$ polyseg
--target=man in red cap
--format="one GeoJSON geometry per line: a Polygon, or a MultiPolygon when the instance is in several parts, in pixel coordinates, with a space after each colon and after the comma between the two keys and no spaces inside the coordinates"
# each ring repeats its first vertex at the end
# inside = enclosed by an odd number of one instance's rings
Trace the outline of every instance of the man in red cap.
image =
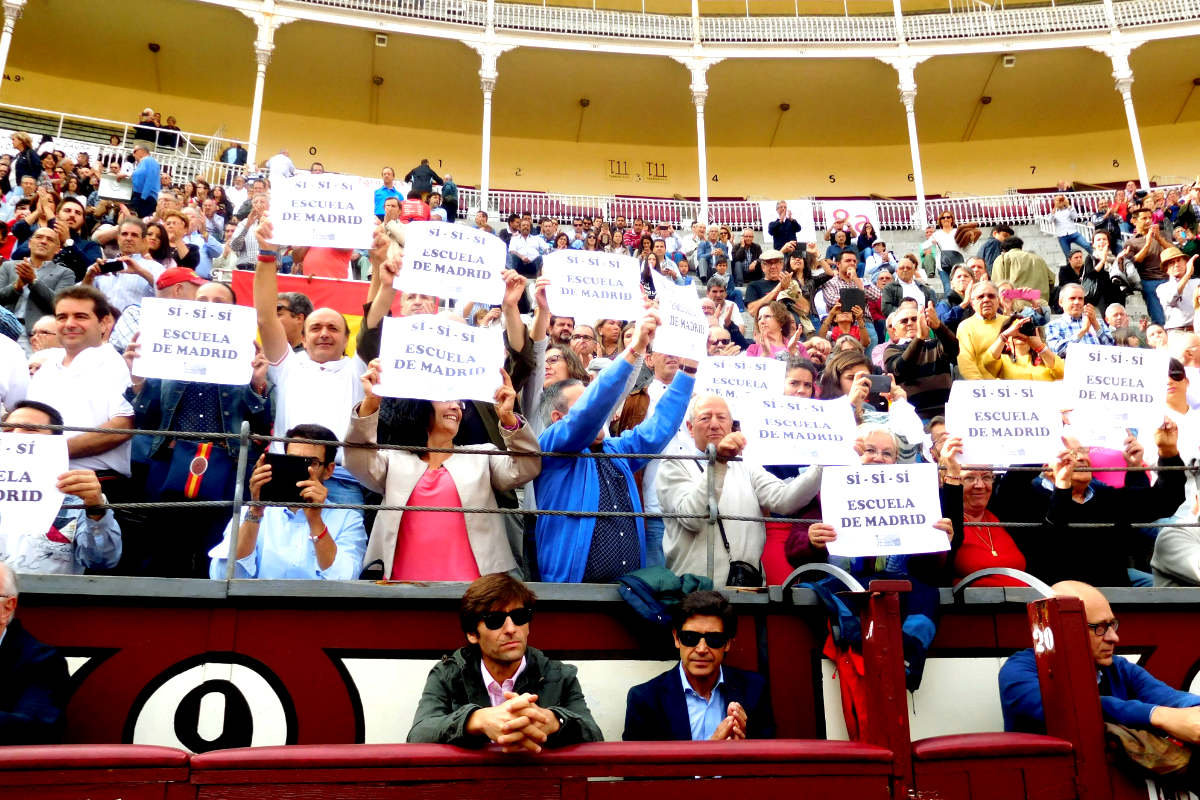
{"type": "Polygon", "coordinates": [[[184,267],[172,267],[163,271],[156,281],[155,285],[157,297],[170,299],[185,300],[194,300],[199,287],[209,282],[200,276],[194,270],[184,267]]]}

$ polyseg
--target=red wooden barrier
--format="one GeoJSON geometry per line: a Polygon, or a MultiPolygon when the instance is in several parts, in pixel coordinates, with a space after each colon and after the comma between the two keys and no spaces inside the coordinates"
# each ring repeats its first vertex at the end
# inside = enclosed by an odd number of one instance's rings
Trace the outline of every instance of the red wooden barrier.
{"type": "Polygon", "coordinates": [[[636,743],[614,742],[578,745],[533,756],[503,754],[493,749],[470,751],[443,745],[294,746],[217,751],[192,758],[192,779],[199,800],[282,800],[323,797],[381,800],[417,797],[427,800],[459,800],[464,797],[561,798],[575,800],[659,800],[717,794],[724,797],[787,796],[835,797],[844,800],[891,797],[891,752],[884,748],[849,742],[775,740],[718,743],[702,742],[636,743]]]}
{"type": "Polygon", "coordinates": [[[0,747],[0,800],[178,800],[186,800],[196,794],[188,783],[188,753],[172,748],[130,745],[51,745],[0,747]]]}

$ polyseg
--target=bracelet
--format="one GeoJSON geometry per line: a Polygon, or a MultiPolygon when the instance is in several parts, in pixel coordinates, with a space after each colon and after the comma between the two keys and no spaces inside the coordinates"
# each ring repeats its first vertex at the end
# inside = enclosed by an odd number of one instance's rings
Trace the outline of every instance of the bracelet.
{"type": "Polygon", "coordinates": [[[697,367],[691,366],[680,366],[679,370],[689,375],[695,375],[697,372],[697,367]]]}
{"type": "Polygon", "coordinates": [[[320,534],[313,536],[310,535],[310,539],[315,543],[328,535],[328,530],[327,526],[323,526],[323,528],[320,534]]]}
{"type": "Polygon", "coordinates": [[[263,518],[263,513],[260,511],[257,513],[250,511],[246,513],[245,521],[255,523],[255,524],[260,523],[263,518]]]}
{"type": "Polygon", "coordinates": [[[278,256],[278,252],[268,251],[260,251],[257,260],[262,263],[272,263],[276,261],[278,256]]]}

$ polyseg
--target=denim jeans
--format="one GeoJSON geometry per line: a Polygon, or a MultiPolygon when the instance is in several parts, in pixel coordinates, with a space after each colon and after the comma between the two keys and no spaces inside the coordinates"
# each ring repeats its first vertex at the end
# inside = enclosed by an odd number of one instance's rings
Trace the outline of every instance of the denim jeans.
{"type": "Polygon", "coordinates": [[[644,518],[646,541],[646,556],[645,563],[646,567],[659,566],[665,566],[665,557],[663,547],[663,541],[665,526],[663,518],[644,518]]]}
{"type": "Polygon", "coordinates": [[[1077,243],[1084,247],[1087,252],[1091,252],[1091,245],[1082,234],[1077,231],[1071,234],[1057,237],[1060,247],[1065,256],[1069,260],[1071,253],[1071,244],[1077,243]]]}
{"type": "Polygon", "coordinates": [[[1142,295],[1145,301],[1148,313],[1152,322],[1159,325],[1163,325],[1165,320],[1164,311],[1156,292],[1157,288],[1167,282],[1165,279],[1157,280],[1148,280],[1143,278],[1141,284],[1142,295]]]}

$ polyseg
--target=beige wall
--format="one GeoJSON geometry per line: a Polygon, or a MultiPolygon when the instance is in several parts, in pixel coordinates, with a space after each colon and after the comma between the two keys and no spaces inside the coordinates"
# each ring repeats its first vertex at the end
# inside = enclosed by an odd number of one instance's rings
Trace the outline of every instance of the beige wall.
{"type": "MultiPolygon", "coordinates": [[[[922,146],[926,193],[995,193],[1008,189],[1054,185],[1060,178],[1099,183],[1127,179],[1137,175],[1126,130],[1035,138],[932,143],[922,146]]],[[[497,137],[493,143],[491,187],[588,194],[697,195],[698,181],[694,147],[643,146],[507,138],[497,137]],[[619,179],[608,176],[609,161],[627,161],[630,178],[619,179]],[[648,180],[647,161],[657,165],[650,168],[666,175],[666,180],[648,180]]],[[[710,196],[854,196],[872,193],[899,196],[911,194],[909,151],[903,144],[871,147],[815,148],[709,148],[710,196]]],[[[315,158],[335,170],[374,176],[385,162],[403,171],[425,156],[464,185],[479,184],[480,140],[476,135],[445,133],[427,128],[386,127],[322,116],[328,109],[316,109],[313,116],[280,113],[264,111],[260,140],[260,158],[285,145],[300,166],[315,158]]],[[[203,133],[225,126],[229,136],[246,136],[252,87],[247,84],[244,101],[221,103],[163,95],[18,69],[21,81],[4,80],[0,101],[102,117],[130,119],[146,103],[178,117],[183,128],[203,133]]],[[[1200,174],[1200,152],[1192,144],[1200,134],[1200,121],[1142,128],[1142,135],[1150,173],[1164,177],[1200,174]]]]}

